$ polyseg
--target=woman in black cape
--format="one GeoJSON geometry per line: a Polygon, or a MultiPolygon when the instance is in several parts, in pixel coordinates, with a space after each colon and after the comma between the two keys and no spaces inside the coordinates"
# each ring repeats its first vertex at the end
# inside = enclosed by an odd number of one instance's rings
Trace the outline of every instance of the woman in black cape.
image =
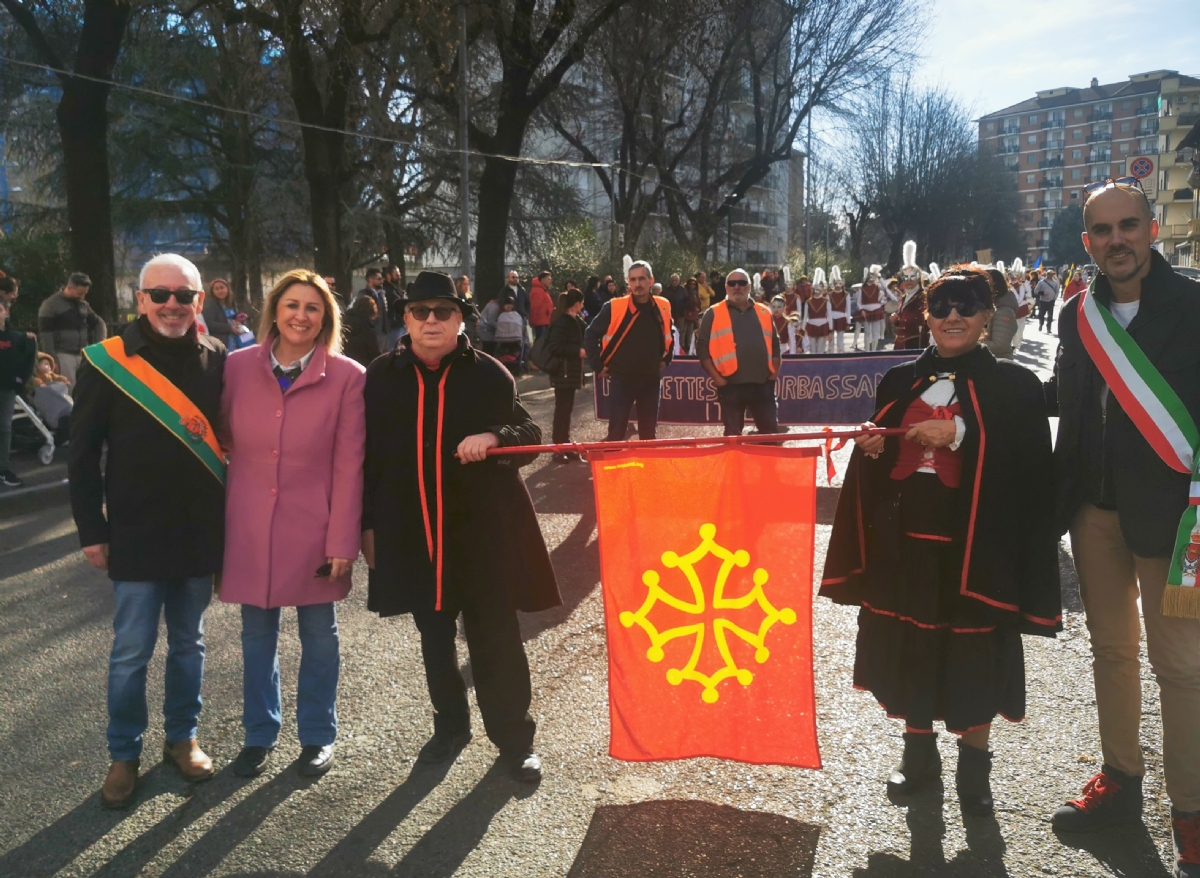
{"type": "Polygon", "coordinates": [[[989,733],[997,714],[1016,722],[1026,715],[1022,633],[1053,637],[1062,628],[1056,532],[1053,521],[1051,442],[1042,386],[1035,374],[1015,363],[999,361],[978,342],[991,315],[993,292],[984,270],[965,268],[948,271],[927,290],[927,319],[934,343],[914,362],[890,369],[877,387],[876,412],[868,426],[907,428],[904,436],[863,436],[857,440],[838,505],[820,593],[838,603],[860,606],[853,685],[872,693],[891,717],[905,721],[903,758],[888,780],[889,793],[906,795],[941,775],[935,720],[958,737],[957,791],[964,812],[991,812],[989,733]]]}

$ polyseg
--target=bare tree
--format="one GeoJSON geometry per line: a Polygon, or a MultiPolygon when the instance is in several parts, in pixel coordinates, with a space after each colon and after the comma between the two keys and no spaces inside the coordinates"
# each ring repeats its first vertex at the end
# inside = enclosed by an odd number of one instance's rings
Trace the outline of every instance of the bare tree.
{"type": "Polygon", "coordinates": [[[109,80],[117,62],[132,9],[130,0],[84,0],[81,26],[76,31],[73,25],[80,17],[73,3],[40,3],[33,0],[0,0],[26,35],[41,62],[55,70],[62,94],[55,114],[61,140],[72,263],[74,268],[88,273],[93,283],[90,301],[96,310],[111,321],[117,317],[108,149],[108,116],[109,80]]]}

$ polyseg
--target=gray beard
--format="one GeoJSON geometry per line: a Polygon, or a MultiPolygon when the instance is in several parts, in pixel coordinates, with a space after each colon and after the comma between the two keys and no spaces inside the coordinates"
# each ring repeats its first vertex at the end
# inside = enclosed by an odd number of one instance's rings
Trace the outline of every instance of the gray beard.
{"type": "Polygon", "coordinates": [[[164,326],[156,319],[151,319],[151,324],[157,333],[166,338],[183,338],[191,328],[192,322],[180,328],[168,328],[164,326]]]}

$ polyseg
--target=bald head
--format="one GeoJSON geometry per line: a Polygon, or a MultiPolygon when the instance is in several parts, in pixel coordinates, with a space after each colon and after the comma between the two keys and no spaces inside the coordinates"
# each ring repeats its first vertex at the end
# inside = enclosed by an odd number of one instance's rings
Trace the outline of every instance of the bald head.
{"type": "Polygon", "coordinates": [[[1085,201],[1083,210],[1085,229],[1090,228],[1089,218],[1095,214],[1097,205],[1112,205],[1115,210],[1133,211],[1139,214],[1147,224],[1154,218],[1148,199],[1141,190],[1133,187],[1122,187],[1110,186],[1095,193],[1085,201]]]}
{"type": "Polygon", "coordinates": [[[1139,190],[1121,187],[1110,187],[1095,194],[1086,203],[1084,209],[1085,230],[1082,237],[1085,248],[1110,282],[1120,285],[1138,281],[1150,271],[1151,247],[1158,234],[1158,224],[1143,193],[1139,190]]]}

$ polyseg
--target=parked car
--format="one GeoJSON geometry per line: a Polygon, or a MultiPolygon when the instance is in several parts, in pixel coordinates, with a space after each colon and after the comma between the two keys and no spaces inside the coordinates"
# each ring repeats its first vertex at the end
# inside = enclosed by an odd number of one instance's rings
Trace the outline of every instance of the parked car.
{"type": "Polygon", "coordinates": [[[1200,281],[1200,268],[1174,266],[1174,270],[1178,273],[1192,280],[1200,281]]]}

